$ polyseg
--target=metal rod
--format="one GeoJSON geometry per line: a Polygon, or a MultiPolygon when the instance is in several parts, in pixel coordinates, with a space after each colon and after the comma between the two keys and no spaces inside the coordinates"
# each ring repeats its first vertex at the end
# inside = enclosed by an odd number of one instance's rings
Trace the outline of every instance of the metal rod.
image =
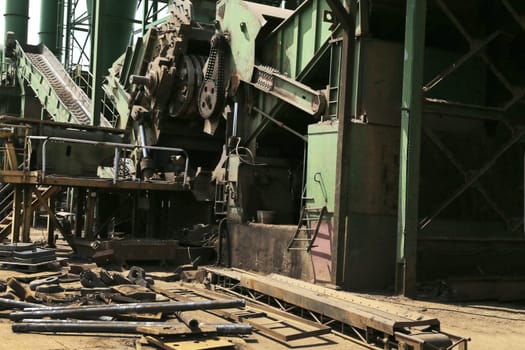
{"type": "Polygon", "coordinates": [[[198,310],[204,310],[243,307],[245,306],[245,300],[240,299],[234,300],[221,300],[190,302],[164,302],[142,303],[123,304],[70,307],[53,307],[44,309],[26,309],[20,312],[14,312],[10,314],[10,319],[15,321],[27,318],[36,318],[51,317],[55,318],[66,317],[74,317],[109,316],[127,313],[143,313],[172,312],[198,310]]]}
{"type": "Polygon", "coordinates": [[[113,180],[113,184],[116,184],[118,176],[118,172],[119,156],[119,148],[117,147],[115,147],[114,152],[114,169],[113,180]]]}
{"type": "Polygon", "coordinates": [[[305,136],[294,130],[283,123],[275,119],[267,113],[256,107],[252,107],[252,109],[258,113],[259,113],[264,117],[278,126],[282,128],[296,136],[302,139],[304,142],[308,142],[308,138],[305,136]]]}
{"type": "Polygon", "coordinates": [[[189,329],[179,323],[169,322],[132,322],[114,321],[58,320],[37,320],[31,319],[18,323],[13,323],[12,328],[13,332],[75,332],[98,333],[141,333],[141,327],[153,328],[167,331],[170,334],[176,334],[215,333],[220,335],[249,334],[252,332],[252,326],[248,324],[204,324],[202,329],[189,329]]]}
{"type": "Polygon", "coordinates": [[[196,316],[195,312],[178,312],[176,315],[178,319],[191,329],[193,329],[198,328],[201,323],[196,317],[196,316]]]}
{"type": "Polygon", "coordinates": [[[233,120],[233,125],[232,136],[235,137],[237,133],[238,112],[238,102],[236,102],[234,103],[233,120]]]}
{"type": "Polygon", "coordinates": [[[140,141],[140,145],[141,143],[143,157],[146,158],[148,157],[148,153],[146,147],[145,149],[146,143],[145,132],[143,124],[141,124],[139,125],[140,141]]]}
{"type": "Polygon", "coordinates": [[[44,308],[45,306],[38,304],[28,302],[20,301],[4,298],[0,298],[0,306],[10,308],[24,309],[25,308],[33,308],[37,309],[44,308]]]}

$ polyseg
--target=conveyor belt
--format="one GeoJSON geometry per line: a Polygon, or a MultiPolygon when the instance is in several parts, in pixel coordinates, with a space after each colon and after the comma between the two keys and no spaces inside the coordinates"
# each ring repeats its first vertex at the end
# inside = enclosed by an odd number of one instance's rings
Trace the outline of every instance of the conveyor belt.
{"type": "MultiPolygon", "coordinates": [[[[75,84],[62,65],[50,50],[43,45],[35,46],[26,45],[23,49],[19,46],[18,56],[19,72],[29,85],[35,92],[42,105],[49,113],[55,121],[66,122],[83,125],[91,125],[92,123],[90,112],[91,101],[81,88],[75,84]]],[[[101,115],[101,126],[106,127],[111,127],[111,124],[101,115]]]]}

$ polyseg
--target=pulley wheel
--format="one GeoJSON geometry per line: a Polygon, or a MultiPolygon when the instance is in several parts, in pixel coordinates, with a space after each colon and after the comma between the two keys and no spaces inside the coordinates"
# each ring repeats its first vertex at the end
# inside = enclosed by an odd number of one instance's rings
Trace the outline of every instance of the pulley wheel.
{"type": "Polygon", "coordinates": [[[199,96],[199,112],[202,117],[206,119],[213,117],[217,111],[218,93],[216,84],[213,80],[208,80],[202,85],[199,96]]]}

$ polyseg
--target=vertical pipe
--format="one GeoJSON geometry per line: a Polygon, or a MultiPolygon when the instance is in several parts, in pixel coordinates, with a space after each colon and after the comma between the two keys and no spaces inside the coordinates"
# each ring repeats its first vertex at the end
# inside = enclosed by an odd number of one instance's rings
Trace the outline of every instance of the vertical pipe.
{"type": "MultiPolygon", "coordinates": [[[[10,31],[15,33],[15,37],[20,43],[25,44],[27,43],[29,12],[29,0],[7,0],[5,4],[4,22],[4,35],[7,35],[7,32],[10,31]]],[[[5,36],[4,41],[5,43],[5,36]]]]}
{"type": "MultiPolygon", "coordinates": [[[[55,246],[55,241],[54,237],[55,225],[54,221],[52,219],[51,215],[48,215],[47,220],[47,247],[54,248],[55,246]]],[[[55,212],[56,208],[55,201],[55,196],[53,195],[48,198],[48,207],[52,210],[50,211],[55,212]]]]}
{"type": "Polygon", "coordinates": [[[30,230],[32,215],[31,205],[32,203],[32,190],[35,185],[24,185],[23,190],[23,203],[22,226],[22,242],[26,243],[30,242],[30,230]]]}
{"type": "Polygon", "coordinates": [[[148,158],[148,151],[146,147],[147,146],[145,132],[144,125],[142,124],[139,125],[140,142],[143,158],[148,158]]]}
{"type": "Polygon", "coordinates": [[[426,24],[426,0],[407,0],[406,13],[403,81],[402,94],[399,179],[398,216],[397,243],[396,290],[409,297],[414,296],[416,292],[416,266],[418,233],[419,229],[418,217],[421,133],[423,112],[423,72],[426,24]]]}
{"type": "Polygon", "coordinates": [[[66,0],[66,9],[65,30],[65,40],[64,47],[65,45],[64,54],[64,61],[66,68],[70,68],[72,59],[72,49],[71,45],[73,37],[73,22],[72,24],[73,16],[73,0],[66,0]]]}
{"type": "Polygon", "coordinates": [[[232,133],[232,137],[235,137],[237,133],[238,115],[238,102],[236,102],[234,103],[233,120],[232,133]]]}
{"type": "Polygon", "coordinates": [[[91,111],[92,121],[92,125],[99,125],[102,107],[101,102],[103,93],[101,88],[103,76],[107,75],[107,71],[113,63],[126,49],[129,44],[133,29],[133,23],[135,15],[137,0],[96,0],[94,5],[95,9],[93,13],[94,21],[92,18],[92,37],[91,68],[93,76],[93,81],[91,98],[93,102],[91,111]]]}
{"type": "Polygon", "coordinates": [[[55,55],[59,54],[58,41],[58,17],[59,1],[57,0],[41,0],[40,3],[41,8],[40,17],[40,25],[39,38],[40,42],[49,48],[55,55]]]}
{"type": "Polygon", "coordinates": [[[11,234],[11,243],[18,243],[20,240],[21,214],[22,205],[23,201],[23,185],[18,184],[14,186],[13,209],[12,213],[11,234]]]}

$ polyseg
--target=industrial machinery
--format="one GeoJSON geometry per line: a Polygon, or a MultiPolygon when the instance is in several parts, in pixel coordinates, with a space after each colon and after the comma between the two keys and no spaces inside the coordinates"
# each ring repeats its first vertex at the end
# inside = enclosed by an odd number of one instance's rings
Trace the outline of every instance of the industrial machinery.
{"type": "MultiPolygon", "coordinates": [[[[523,68],[524,9],[520,1],[376,0],[345,1],[321,0],[258,3],[238,0],[203,1],[143,1],[142,27],[129,45],[132,26],[124,17],[133,17],[137,1],[131,1],[121,15],[113,1],[95,1],[87,18],[93,19],[91,79],[82,90],[70,80],[90,76],[86,69],[71,65],[70,40],[64,51],[67,70],[47,47],[25,45],[16,29],[5,45],[9,63],[3,71],[2,110],[25,117],[7,119],[6,149],[24,148],[23,163],[11,153],[2,178],[19,189],[18,199],[26,195],[21,186],[28,183],[67,187],[76,238],[71,243],[105,259],[111,251],[125,254],[125,237],[144,247],[142,239],[175,240],[188,247],[216,252],[219,263],[338,286],[348,290],[397,290],[409,296],[428,287],[434,296],[458,297],[502,289],[523,278],[523,169],[522,122],[525,75],[523,68]],[[112,45],[104,31],[115,31],[116,54],[109,58],[112,45]],[[110,17],[128,24],[110,27],[110,17]],[[502,288],[477,288],[494,283],[502,288]],[[26,126],[31,125],[30,137],[25,138],[26,126]],[[22,90],[22,98],[9,98],[22,90]],[[166,6],[162,17],[157,6],[166,6]],[[29,139],[32,147],[21,147],[29,139]]],[[[134,248],[136,255],[154,257],[159,248],[151,245],[148,249],[134,248]]],[[[174,254],[179,247],[163,243],[165,255],[174,254]]],[[[65,39],[76,25],[67,22],[65,39]]]]}

